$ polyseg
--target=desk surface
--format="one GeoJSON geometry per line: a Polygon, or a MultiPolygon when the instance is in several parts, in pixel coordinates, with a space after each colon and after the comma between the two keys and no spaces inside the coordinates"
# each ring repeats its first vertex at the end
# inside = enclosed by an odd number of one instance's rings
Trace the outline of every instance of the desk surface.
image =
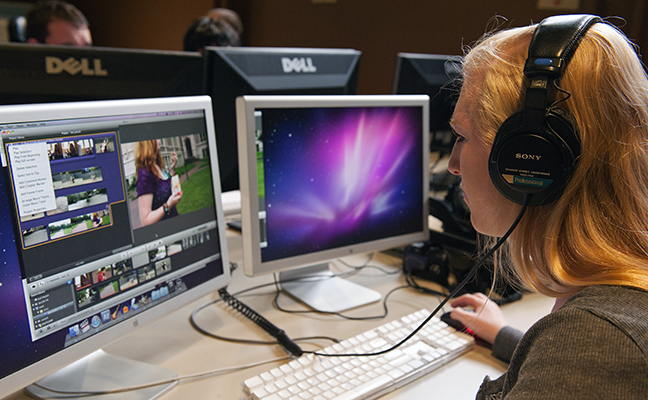
{"type": "MultiPolygon", "coordinates": [[[[277,346],[245,345],[219,341],[200,334],[190,326],[189,316],[197,307],[217,297],[216,293],[210,294],[152,323],[105,347],[106,352],[172,369],[182,376],[283,357],[285,353],[277,346]]],[[[400,290],[391,295],[387,303],[389,314],[385,319],[364,321],[345,320],[338,317],[313,314],[287,314],[278,311],[271,306],[275,291],[273,285],[239,296],[241,300],[293,337],[323,335],[345,339],[422,308],[433,310],[439,302],[434,296],[420,294],[408,289],[400,290]]],[[[429,398],[431,394],[442,395],[444,399],[473,399],[485,375],[498,376],[505,371],[507,365],[493,358],[489,350],[478,346],[475,350],[398,390],[386,395],[382,399],[429,398]]],[[[161,400],[212,399],[242,399],[241,382],[282,363],[275,362],[245,370],[217,375],[208,378],[181,383],[160,398],[161,400]]],[[[260,340],[267,340],[267,334],[220,302],[204,309],[198,316],[198,322],[204,328],[224,336],[260,340]]],[[[511,326],[524,330],[550,311],[554,300],[538,295],[525,295],[522,300],[504,306],[503,310],[511,326]]],[[[401,274],[388,275],[376,269],[368,268],[350,279],[385,294],[390,290],[404,283],[401,274]]],[[[271,276],[252,278],[246,277],[240,268],[234,271],[229,289],[229,293],[271,282],[271,276]]],[[[372,261],[372,265],[380,265],[384,270],[397,271],[401,264],[400,259],[379,252],[372,261]]],[[[231,261],[241,261],[241,239],[238,233],[228,231],[228,245],[231,261]]],[[[382,301],[346,312],[351,316],[368,316],[383,314],[382,301]]],[[[279,302],[286,309],[305,309],[286,295],[281,295],[279,302]]],[[[300,343],[303,349],[314,349],[330,345],[327,341],[300,343]]],[[[362,265],[367,257],[358,255],[346,258],[345,262],[354,265],[362,265]]],[[[344,271],[349,268],[336,261],[331,265],[332,270],[344,271]]],[[[6,398],[13,400],[30,398],[21,392],[6,398]]]]}

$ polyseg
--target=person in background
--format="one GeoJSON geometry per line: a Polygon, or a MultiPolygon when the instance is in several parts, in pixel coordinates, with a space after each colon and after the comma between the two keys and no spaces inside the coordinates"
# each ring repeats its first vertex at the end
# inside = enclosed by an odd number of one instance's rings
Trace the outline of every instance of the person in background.
{"type": "Polygon", "coordinates": [[[238,33],[228,23],[205,16],[194,20],[185,34],[183,41],[184,51],[191,51],[202,52],[203,48],[208,46],[223,47],[240,45],[240,38],[238,33]]]}
{"type": "Polygon", "coordinates": [[[36,3],[27,13],[25,35],[27,43],[38,44],[81,46],[92,46],[92,39],[88,21],[82,13],[73,5],[64,1],[58,0],[44,0],[36,3]]]}
{"type": "MultiPolygon", "coordinates": [[[[595,19],[595,23],[587,30],[561,76],[547,85],[548,109],[561,108],[574,122],[580,142],[580,153],[570,179],[559,197],[548,204],[529,206],[497,257],[498,273],[506,275],[527,289],[556,299],[552,312],[534,325],[524,334],[509,327],[500,309],[483,294],[466,294],[450,302],[456,308],[450,315],[493,346],[493,355],[510,362],[507,372],[496,380],[485,377],[476,399],[646,399],[648,395],[648,79],[634,45],[615,27],[595,19]]],[[[462,188],[471,213],[471,222],[478,232],[495,238],[504,236],[521,212],[522,206],[504,197],[489,176],[490,152],[500,125],[510,116],[523,108],[530,80],[522,73],[536,25],[487,34],[466,54],[463,64],[463,85],[451,122],[456,140],[448,166],[449,172],[462,177],[462,188]]]]}
{"type": "Polygon", "coordinates": [[[239,14],[232,10],[224,8],[213,8],[207,12],[206,16],[212,18],[213,20],[220,21],[224,22],[230,25],[237,33],[240,37],[243,33],[243,24],[239,14]]]}

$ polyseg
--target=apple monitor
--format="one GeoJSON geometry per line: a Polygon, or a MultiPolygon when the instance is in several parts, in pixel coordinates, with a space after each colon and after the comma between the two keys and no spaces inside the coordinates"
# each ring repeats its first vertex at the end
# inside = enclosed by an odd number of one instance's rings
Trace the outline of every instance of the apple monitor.
{"type": "Polygon", "coordinates": [[[353,254],[380,251],[428,239],[429,156],[428,145],[428,95],[348,96],[244,96],[237,99],[237,114],[241,179],[243,255],[245,273],[250,276],[281,272],[282,289],[320,311],[340,311],[381,299],[380,294],[342,279],[322,278],[331,274],[327,264],[331,260],[353,254]]]}
{"type": "MultiPolygon", "coordinates": [[[[99,349],[137,328],[227,284],[230,279],[210,97],[208,96],[0,106],[1,159],[0,190],[0,215],[3,265],[0,274],[0,399],[36,381],[28,390],[34,396],[47,397],[49,392],[41,387],[78,391],[110,389],[178,376],[175,372],[110,355],[99,349]]],[[[141,398],[152,398],[169,385],[145,389],[141,398]]]]}
{"type": "Polygon", "coordinates": [[[226,192],[239,189],[239,179],[235,99],[244,95],[335,95],[355,94],[356,90],[360,51],[348,49],[270,48],[240,47],[208,47],[204,49],[205,67],[205,93],[211,96],[214,110],[221,176],[222,190],[226,192]]]}
{"type": "Polygon", "coordinates": [[[454,143],[454,139],[449,127],[449,123],[458,97],[461,73],[461,66],[458,56],[409,53],[398,53],[394,78],[392,94],[427,94],[430,98],[429,114],[430,130],[432,135],[431,144],[431,151],[450,152],[454,143]]]}

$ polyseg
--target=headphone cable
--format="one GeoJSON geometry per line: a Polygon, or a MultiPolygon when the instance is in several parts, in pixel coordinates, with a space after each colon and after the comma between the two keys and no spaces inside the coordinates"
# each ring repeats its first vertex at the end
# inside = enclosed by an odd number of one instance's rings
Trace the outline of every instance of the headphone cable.
{"type": "Polygon", "coordinates": [[[293,341],[288,336],[285,332],[269,322],[269,321],[236,298],[229,294],[226,287],[219,290],[219,294],[222,300],[259,326],[276,339],[283,349],[295,359],[303,354],[312,354],[317,356],[334,357],[347,357],[374,356],[383,354],[393,350],[401,346],[415,335],[447,304],[449,300],[455,297],[458,293],[476,273],[480,266],[502,246],[520,222],[531,200],[531,194],[525,194],[522,207],[516,219],[504,235],[499,239],[495,245],[480,258],[466,275],[460,284],[455,287],[426,319],[415,329],[407,336],[399,342],[391,347],[378,352],[361,354],[357,353],[339,354],[331,354],[321,353],[314,351],[304,351],[293,341]]]}
{"type": "Polygon", "coordinates": [[[350,356],[354,357],[365,356],[374,356],[384,354],[399,347],[410,339],[416,334],[447,304],[449,300],[455,297],[458,293],[476,273],[479,268],[483,265],[485,261],[497,251],[504,243],[512,233],[521,220],[531,200],[532,195],[528,193],[525,195],[522,207],[516,219],[506,233],[499,239],[495,245],[478,260],[468,273],[460,284],[451,292],[422,323],[407,336],[399,342],[387,349],[372,353],[361,354],[357,353],[341,354],[332,354],[320,353],[312,351],[304,351],[305,354],[313,354],[318,356],[333,357],[339,357],[350,356]]]}

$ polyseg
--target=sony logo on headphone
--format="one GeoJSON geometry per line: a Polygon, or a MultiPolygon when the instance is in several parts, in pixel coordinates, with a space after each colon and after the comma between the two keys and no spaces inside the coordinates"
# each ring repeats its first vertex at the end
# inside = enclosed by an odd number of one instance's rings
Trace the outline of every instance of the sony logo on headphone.
{"type": "Polygon", "coordinates": [[[89,59],[85,58],[78,60],[72,57],[69,58],[64,61],[57,57],[51,56],[45,57],[46,69],[46,74],[59,74],[65,71],[71,75],[75,75],[79,73],[86,76],[107,76],[108,72],[102,68],[101,61],[100,59],[94,59],[91,68],[89,59]]]}
{"type": "Polygon", "coordinates": [[[312,58],[308,57],[304,57],[298,58],[296,57],[291,59],[287,57],[282,57],[281,60],[284,73],[297,72],[314,73],[318,70],[313,64],[312,58]]]}
{"type": "Polygon", "coordinates": [[[517,159],[532,160],[539,161],[541,157],[540,155],[535,155],[518,153],[517,152],[516,157],[517,159]]]}

